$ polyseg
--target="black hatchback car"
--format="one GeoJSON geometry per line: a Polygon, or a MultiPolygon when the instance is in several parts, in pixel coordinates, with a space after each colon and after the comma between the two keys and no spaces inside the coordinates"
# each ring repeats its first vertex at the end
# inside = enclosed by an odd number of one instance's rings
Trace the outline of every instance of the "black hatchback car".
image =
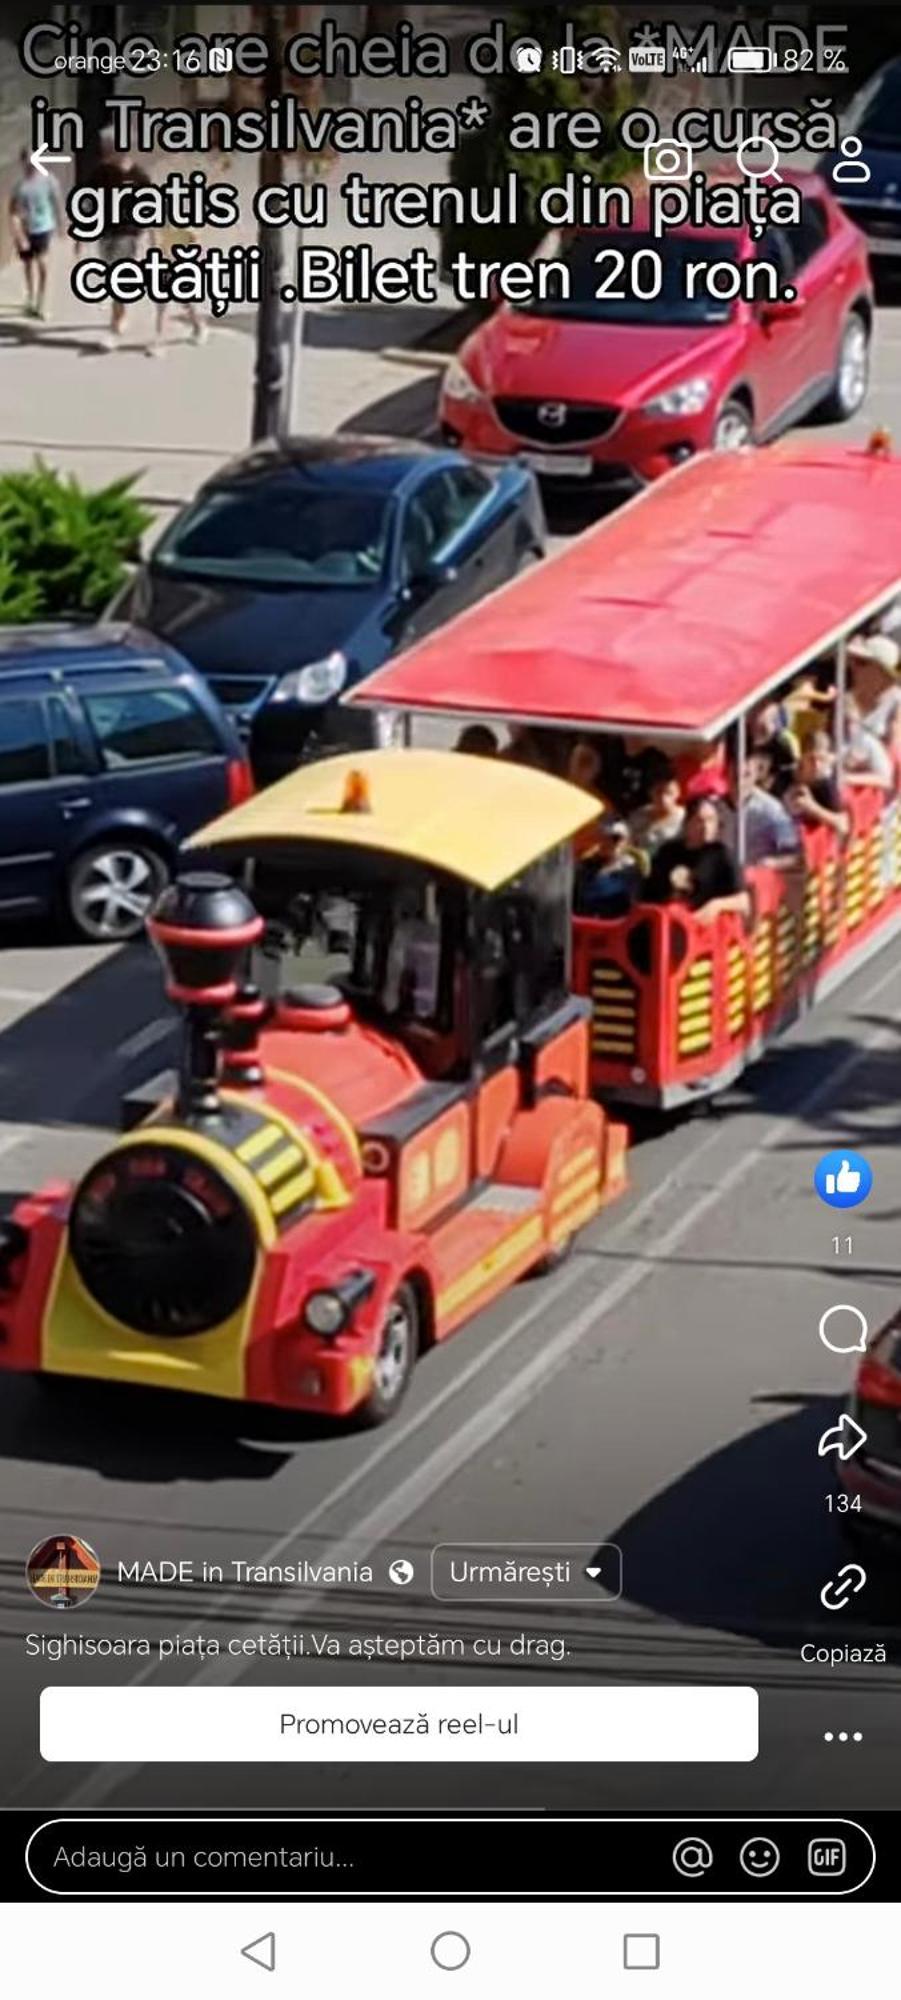
{"type": "Polygon", "coordinates": [[[201,677],[174,651],[136,630],[104,625],[15,627],[0,631],[0,919],[47,913],[60,915],[90,941],[119,942],[141,933],[147,912],[171,873],[182,839],[249,792],[253,784],[239,738],[201,677]]]}
{"type": "Polygon", "coordinates": [[[859,143],[851,149],[856,157],[849,160],[837,151],[821,159],[818,170],[831,185],[836,198],[867,238],[871,261],[882,274],[901,276],[901,57],[882,66],[854,96],[843,118],[843,133],[859,143]]]}
{"type": "Polygon", "coordinates": [[[546,526],[535,474],[516,461],[489,468],[458,453],[400,439],[346,434],[320,439],[299,437],[262,445],[218,471],[168,526],[147,561],[114,601],[112,615],[130,617],[179,648],[204,675],[250,741],[255,776],[264,783],[321,754],[371,743],[374,724],[367,712],[340,706],[341,693],[383,664],[392,653],[447,621],[544,551],[546,526]]]}

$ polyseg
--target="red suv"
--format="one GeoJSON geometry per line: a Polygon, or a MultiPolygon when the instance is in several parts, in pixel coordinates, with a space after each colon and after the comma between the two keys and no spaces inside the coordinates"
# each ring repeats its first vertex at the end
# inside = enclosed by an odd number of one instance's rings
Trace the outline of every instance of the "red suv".
{"type": "Polygon", "coordinates": [[[834,422],[853,416],[864,400],[868,385],[873,293],[865,240],[815,174],[790,176],[802,193],[802,220],[793,226],[770,226],[756,244],[748,233],[688,229],[652,238],[639,217],[629,230],[573,230],[540,253],[562,258],[571,270],[571,298],[502,306],[467,339],[445,373],[439,413],[445,440],[481,454],[521,455],[543,476],[632,491],[705,448],[727,449],[769,440],[815,409],[834,422]],[[793,287],[797,297],[768,304],[685,297],[684,264],[700,257],[746,261],[763,256],[776,264],[782,285],[793,287]],[[631,253],[644,248],[661,253],[664,289],[658,298],[593,296],[601,279],[594,261],[599,249],[631,253]]]}

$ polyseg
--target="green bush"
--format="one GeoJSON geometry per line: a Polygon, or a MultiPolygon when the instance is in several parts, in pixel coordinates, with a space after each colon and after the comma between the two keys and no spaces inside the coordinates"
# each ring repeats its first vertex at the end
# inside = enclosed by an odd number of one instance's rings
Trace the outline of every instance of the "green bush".
{"type": "Polygon", "coordinates": [[[133,497],[134,475],[114,482],[104,488],[90,491],[37,460],[32,470],[0,474],[0,624],[15,624],[30,620],[99,615],[124,578],[124,563],[140,556],[140,538],[153,516],[133,497]]]}
{"type": "MultiPolygon", "coordinates": [[[[548,66],[536,74],[508,70],[486,80],[492,117],[483,127],[464,136],[455,153],[450,174],[452,185],[466,190],[504,184],[507,173],[514,171],[524,192],[523,218],[518,225],[485,228],[473,223],[450,221],[442,233],[442,263],[446,273],[454,255],[463,251],[478,260],[526,258],[548,230],[534,215],[543,188],[560,182],[568,170],[586,171],[600,181],[613,182],[635,168],[635,157],[611,144],[602,152],[580,153],[569,150],[530,153],[511,150],[505,135],[516,112],[531,111],[543,115],[555,111],[594,108],[603,116],[606,137],[633,100],[632,80],[626,71],[608,76],[567,76],[548,66]]],[[[622,49],[627,38],[616,8],[602,5],[572,5],[563,16],[559,7],[539,5],[511,8],[503,15],[509,43],[522,35],[534,36],[547,52],[560,46],[563,18],[572,23],[576,43],[594,34],[602,34],[622,49]]]]}
{"type": "Polygon", "coordinates": [[[35,619],[39,614],[41,600],[38,585],[34,579],[21,574],[12,560],[0,555],[0,625],[20,624],[35,619]]]}

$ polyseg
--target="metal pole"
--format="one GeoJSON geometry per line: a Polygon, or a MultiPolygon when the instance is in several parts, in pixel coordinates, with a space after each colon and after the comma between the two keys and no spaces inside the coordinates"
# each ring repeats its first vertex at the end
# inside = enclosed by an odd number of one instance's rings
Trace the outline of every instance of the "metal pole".
{"type": "MultiPolygon", "coordinates": [[[[305,314],[305,302],[298,296],[291,309],[291,320],[280,428],[282,436],[290,436],[295,428],[296,403],[300,379],[300,367],[304,336],[305,314]]],[[[303,238],[302,228],[297,226],[294,235],[295,265],[296,269],[303,238]]]]}
{"type": "Polygon", "coordinates": [[[736,857],[740,867],[744,866],[746,855],[745,820],[743,792],[744,784],[744,769],[747,753],[746,713],[742,712],[738,718],[736,741],[737,779],[736,857]]]}
{"type": "MultiPolygon", "coordinates": [[[[253,443],[278,434],[283,400],[284,355],[281,334],[283,263],[283,228],[260,222],[258,230],[258,242],[261,253],[261,293],[257,313],[253,406],[251,438],[253,443]]],[[[271,7],[268,25],[268,59],[264,82],[265,100],[282,96],[282,56],[284,40],[284,7],[271,7]]],[[[283,157],[279,151],[260,154],[259,183],[261,188],[281,184],[283,177],[283,157]]]]}
{"type": "Polygon", "coordinates": [[[837,761],[836,770],[837,780],[840,784],[843,769],[846,744],[846,708],[848,655],[847,638],[842,638],[838,644],[836,658],[835,741],[837,761]]]}

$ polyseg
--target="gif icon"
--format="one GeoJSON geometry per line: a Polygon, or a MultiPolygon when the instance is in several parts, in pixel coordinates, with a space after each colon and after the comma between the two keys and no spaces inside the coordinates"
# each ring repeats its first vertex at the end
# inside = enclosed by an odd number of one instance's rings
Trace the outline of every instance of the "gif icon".
{"type": "Polygon", "coordinates": [[[215,46],[210,48],[208,60],[210,72],[215,73],[222,73],[230,71],[234,65],[234,51],[231,47],[215,46]]]}
{"type": "Polygon", "coordinates": [[[811,1876],[822,1877],[839,1877],[845,1873],[847,1865],[847,1848],[844,1840],[832,1838],[818,1838],[810,1841],[808,1848],[808,1871],[811,1876]]]}

